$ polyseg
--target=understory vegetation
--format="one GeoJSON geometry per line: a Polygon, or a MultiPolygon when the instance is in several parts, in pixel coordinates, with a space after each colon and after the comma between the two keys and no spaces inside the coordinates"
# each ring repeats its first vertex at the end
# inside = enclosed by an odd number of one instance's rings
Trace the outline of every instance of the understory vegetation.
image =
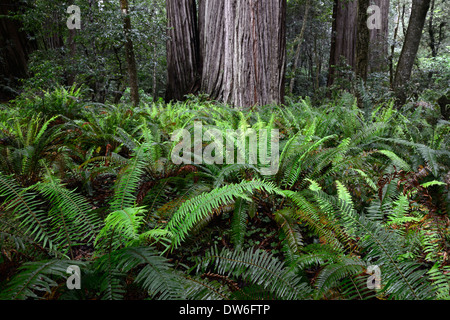
{"type": "MultiPolygon", "coordinates": [[[[445,300],[450,300],[450,39],[448,30],[449,0],[266,0],[262,1],[218,0],[2,0],[0,7],[0,300],[445,300]]],[[[193,314],[183,306],[178,313],[193,314]]],[[[243,314],[253,314],[253,305],[243,314]]]]}
{"type": "Polygon", "coordinates": [[[0,298],[8,299],[303,299],[450,299],[449,231],[450,193],[450,125],[432,105],[407,105],[400,109],[394,108],[394,100],[359,108],[355,97],[349,93],[342,93],[318,106],[307,99],[289,100],[286,106],[255,107],[244,112],[200,97],[191,97],[186,102],[166,103],[143,97],[138,108],[124,102],[117,105],[86,102],[82,89],[75,86],[69,89],[59,88],[41,94],[23,95],[1,108],[0,117],[0,298]],[[195,120],[220,130],[278,129],[280,133],[280,156],[278,173],[264,177],[258,164],[173,164],[171,155],[176,142],[170,138],[177,129],[193,130],[195,120]],[[82,290],[69,290],[66,285],[68,266],[80,266],[82,290]],[[381,270],[380,286],[375,289],[367,284],[375,265],[381,270]]]}

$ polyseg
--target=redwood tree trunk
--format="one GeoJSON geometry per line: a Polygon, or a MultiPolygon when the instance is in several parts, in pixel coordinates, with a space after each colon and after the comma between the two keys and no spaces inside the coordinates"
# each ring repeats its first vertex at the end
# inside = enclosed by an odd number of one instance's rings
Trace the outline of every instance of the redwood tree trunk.
{"type": "Polygon", "coordinates": [[[219,0],[213,1],[205,0],[201,0],[199,8],[200,53],[201,55],[201,76],[202,74],[201,87],[202,91],[209,94],[213,99],[223,99],[224,71],[226,64],[232,64],[232,57],[225,55],[225,36],[229,34],[225,30],[225,23],[230,19],[225,17],[225,0],[219,0]]]}
{"type": "Polygon", "coordinates": [[[354,68],[356,59],[355,55],[357,31],[356,23],[357,24],[357,0],[335,0],[333,10],[333,20],[329,68],[328,85],[332,85],[336,77],[339,77],[336,71],[337,67],[342,66],[342,62],[354,68]]]}
{"type": "Polygon", "coordinates": [[[184,100],[186,94],[196,92],[200,78],[200,68],[201,64],[199,46],[199,39],[197,19],[197,12],[195,0],[166,0],[166,6],[168,25],[167,58],[167,67],[168,73],[166,93],[166,100],[184,100]]]}
{"type": "Polygon", "coordinates": [[[421,39],[427,13],[430,6],[430,0],[412,0],[412,6],[411,13],[405,39],[398,63],[394,81],[394,87],[398,100],[398,105],[402,105],[406,102],[405,85],[410,79],[414,62],[417,54],[421,39]]]}
{"type": "Polygon", "coordinates": [[[388,20],[389,14],[389,0],[335,0],[333,11],[333,21],[328,82],[328,86],[332,84],[336,78],[340,76],[335,69],[344,63],[350,66],[357,76],[365,80],[369,72],[384,71],[386,66],[387,50],[388,20]],[[367,9],[370,4],[379,5],[381,12],[381,28],[370,30],[367,25],[367,9]]]}
{"type": "Polygon", "coordinates": [[[369,65],[369,52],[370,34],[369,29],[367,26],[367,10],[369,6],[369,0],[358,0],[357,11],[357,28],[356,49],[355,72],[357,77],[365,81],[367,80],[368,69],[369,65]]]}
{"type": "Polygon", "coordinates": [[[202,91],[214,98],[239,108],[250,107],[256,105],[279,104],[284,102],[284,97],[286,58],[286,30],[285,26],[286,0],[268,0],[263,2],[256,0],[202,0],[200,7],[200,33],[202,58],[202,91]]]}

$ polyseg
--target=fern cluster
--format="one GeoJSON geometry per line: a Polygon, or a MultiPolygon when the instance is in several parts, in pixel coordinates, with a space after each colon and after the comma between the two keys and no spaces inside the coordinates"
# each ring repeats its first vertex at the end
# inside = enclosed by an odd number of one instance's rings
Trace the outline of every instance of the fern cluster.
{"type": "MultiPolygon", "coordinates": [[[[318,108],[306,99],[283,106],[254,108],[245,112],[212,102],[201,101],[192,97],[185,103],[156,103],[134,107],[89,104],[73,113],[47,118],[37,115],[28,124],[14,114],[1,118],[0,169],[0,263],[13,262],[20,267],[0,287],[2,299],[126,299],[130,291],[149,299],[275,299],[286,300],[309,299],[449,299],[448,220],[450,194],[449,165],[449,124],[442,120],[431,124],[423,119],[421,110],[395,110],[392,103],[360,109],[352,95],[345,95],[318,108]],[[192,129],[195,120],[222,131],[277,129],[280,133],[280,156],[276,175],[262,175],[262,164],[174,164],[169,160],[176,143],[170,137],[178,129],[192,129]],[[80,266],[83,290],[68,290],[65,285],[68,266],[80,266]],[[381,271],[378,287],[370,286],[375,270],[381,271]]],[[[239,137],[231,141],[239,148],[239,137]]]]}

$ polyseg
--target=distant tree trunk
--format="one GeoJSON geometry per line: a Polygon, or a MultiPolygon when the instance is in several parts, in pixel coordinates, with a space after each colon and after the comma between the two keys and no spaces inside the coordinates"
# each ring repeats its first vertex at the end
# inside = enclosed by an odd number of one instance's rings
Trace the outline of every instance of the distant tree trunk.
{"type": "Polygon", "coordinates": [[[366,82],[368,73],[369,61],[369,52],[370,34],[369,29],[367,26],[367,10],[369,6],[369,0],[358,0],[357,11],[357,28],[356,47],[356,51],[355,72],[356,76],[366,82]]]}
{"type": "Polygon", "coordinates": [[[372,29],[368,32],[370,32],[369,59],[369,66],[368,73],[377,72],[382,72],[388,70],[387,64],[388,60],[388,44],[389,22],[389,18],[390,0],[372,0],[371,2],[376,5],[380,8],[381,18],[381,29],[372,29]]]}
{"type": "Polygon", "coordinates": [[[406,101],[405,85],[410,79],[414,63],[420,43],[427,13],[430,6],[430,0],[412,0],[412,6],[411,13],[405,39],[398,63],[394,81],[394,88],[398,101],[398,105],[403,105],[406,101]]]}
{"type": "Polygon", "coordinates": [[[393,38],[390,50],[389,61],[389,66],[390,84],[391,88],[393,88],[394,76],[394,56],[397,38],[399,26],[400,24],[400,5],[398,5],[397,21],[394,30],[393,38]]]}
{"type": "MultiPolygon", "coordinates": [[[[71,66],[74,66],[74,60],[76,53],[76,44],[75,39],[76,33],[76,29],[71,29],[73,30],[69,30],[69,34],[67,42],[67,45],[69,49],[69,59],[71,66]]],[[[69,86],[70,86],[74,85],[75,81],[76,74],[74,70],[70,70],[68,75],[67,78],[67,82],[69,86]]]]}
{"type": "Polygon", "coordinates": [[[289,92],[291,95],[292,93],[294,88],[295,80],[295,74],[298,67],[299,60],[300,56],[301,48],[303,41],[307,23],[308,21],[308,15],[310,7],[310,0],[307,0],[306,4],[305,5],[305,12],[303,18],[302,26],[301,31],[296,41],[298,43],[294,58],[294,63],[292,69],[292,73],[293,75],[290,81],[289,92]]]}
{"type": "Polygon", "coordinates": [[[137,70],[135,56],[134,52],[133,43],[130,36],[131,28],[131,20],[129,15],[129,11],[128,0],[120,0],[121,10],[124,15],[124,23],[125,43],[126,57],[128,73],[131,99],[134,106],[137,106],[139,103],[139,92],[138,83],[137,70]]]}
{"type": "Polygon", "coordinates": [[[329,87],[339,75],[336,72],[336,68],[345,63],[350,66],[357,76],[364,80],[370,72],[382,71],[386,70],[388,23],[389,11],[389,0],[334,0],[333,20],[328,82],[329,87]],[[370,30],[367,25],[368,16],[367,9],[372,4],[379,6],[381,11],[381,28],[370,30]]]}
{"type": "Polygon", "coordinates": [[[342,65],[341,61],[343,61],[354,69],[355,63],[355,55],[357,31],[356,23],[357,21],[357,0],[335,0],[333,8],[333,18],[331,44],[328,81],[328,86],[331,86],[338,75],[336,72],[336,68],[342,65]]]}
{"type": "Polygon", "coordinates": [[[314,82],[314,89],[315,91],[319,89],[320,84],[319,81],[321,69],[320,60],[319,54],[317,48],[317,38],[314,38],[313,51],[314,58],[314,62],[316,67],[316,70],[314,82]]]}
{"type": "Polygon", "coordinates": [[[430,38],[429,42],[429,46],[431,51],[432,57],[436,57],[437,56],[436,39],[434,30],[433,26],[434,10],[435,4],[435,0],[431,0],[430,17],[429,19],[428,32],[430,38]]]}
{"type": "MultiPolygon", "coordinates": [[[[153,35],[150,40],[151,44],[151,48],[153,52],[153,58],[152,79],[152,99],[155,103],[157,100],[157,69],[158,65],[157,58],[157,36],[153,35]]],[[[152,20],[155,17],[158,6],[157,0],[153,0],[151,3],[152,8],[151,13],[152,20]]]]}
{"type": "Polygon", "coordinates": [[[286,29],[285,25],[286,5],[286,0],[268,0],[263,2],[256,0],[202,0],[200,4],[200,32],[202,60],[202,91],[214,98],[239,108],[250,107],[256,105],[279,104],[284,102],[284,97],[286,58],[286,29]]]}
{"type": "Polygon", "coordinates": [[[166,0],[166,6],[168,25],[167,58],[167,77],[166,100],[184,100],[186,95],[194,92],[198,90],[201,72],[201,64],[199,46],[199,39],[197,19],[197,12],[195,0],[166,0]]]}
{"type": "Polygon", "coordinates": [[[27,77],[27,67],[29,54],[36,49],[36,43],[30,40],[26,33],[21,30],[22,24],[18,21],[11,18],[12,12],[20,11],[23,3],[16,0],[3,0],[0,6],[0,61],[3,61],[0,64],[0,100],[6,100],[14,97],[14,91],[20,84],[19,79],[27,77]]]}

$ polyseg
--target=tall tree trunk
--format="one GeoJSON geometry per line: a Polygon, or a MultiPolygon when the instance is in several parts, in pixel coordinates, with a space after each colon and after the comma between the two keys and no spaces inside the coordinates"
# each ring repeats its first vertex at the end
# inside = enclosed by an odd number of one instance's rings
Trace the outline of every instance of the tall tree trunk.
{"type": "Polygon", "coordinates": [[[295,80],[295,74],[298,67],[298,64],[300,56],[301,48],[303,41],[307,23],[308,21],[308,15],[310,7],[310,0],[307,0],[306,4],[305,5],[305,12],[303,18],[302,26],[301,31],[296,41],[298,43],[295,54],[294,59],[294,63],[292,69],[292,73],[293,75],[290,81],[289,92],[291,95],[292,93],[294,88],[295,80]]]}
{"type": "Polygon", "coordinates": [[[329,86],[333,84],[335,78],[340,76],[336,74],[336,68],[342,65],[343,62],[350,66],[357,76],[365,80],[369,72],[384,71],[386,66],[385,60],[387,56],[387,38],[388,30],[389,0],[335,0],[333,11],[333,21],[328,82],[329,86]],[[369,30],[367,23],[368,16],[366,11],[371,3],[380,7],[381,19],[381,28],[369,30]]]}
{"type": "Polygon", "coordinates": [[[133,105],[136,106],[139,104],[139,92],[137,72],[136,62],[135,57],[133,45],[130,34],[131,30],[131,20],[129,15],[129,11],[128,0],[120,0],[121,10],[124,15],[124,23],[125,43],[126,57],[131,98],[133,105]]]}
{"type": "Polygon", "coordinates": [[[394,88],[398,101],[398,105],[403,105],[406,101],[405,85],[410,79],[414,63],[420,43],[427,13],[430,5],[430,0],[412,0],[412,6],[411,13],[405,39],[398,63],[394,81],[394,88]]]}
{"type": "Polygon", "coordinates": [[[369,29],[367,26],[367,10],[369,6],[369,0],[358,0],[357,11],[357,28],[356,47],[356,51],[355,72],[356,76],[364,81],[367,81],[367,76],[369,64],[369,52],[370,34],[369,29]]]}
{"type": "Polygon", "coordinates": [[[201,66],[202,68],[201,73],[202,77],[201,82],[201,90],[215,99],[223,99],[224,94],[223,89],[225,78],[224,70],[227,64],[232,64],[232,58],[229,51],[225,52],[226,35],[229,37],[229,33],[225,29],[225,24],[229,23],[230,17],[225,17],[225,6],[226,0],[219,0],[213,1],[205,0],[201,0],[199,8],[199,20],[200,42],[201,66]]]}
{"type": "Polygon", "coordinates": [[[284,97],[286,58],[286,30],[285,26],[286,0],[268,0],[263,2],[256,0],[202,0],[200,6],[200,33],[202,58],[202,91],[214,98],[239,108],[270,104],[279,104],[284,102],[284,97]]]}
{"type": "Polygon", "coordinates": [[[194,93],[199,85],[201,70],[201,64],[199,46],[199,38],[197,20],[197,12],[195,0],[166,0],[166,6],[168,25],[167,58],[167,77],[166,100],[184,100],[185,96],[190,93],[194,93]]]}
{"type": "MultiPolygon", "coordinates": [[[[431,54],[433,58],[437,56],[437,52],[436,39],[434,30],[433,25],[434,16],[435,0],[431,0],[430,14],[428,26],[429,41],[429,45],[431,52],[431,54]]],[[[430,80],[431,80],[433,76],[433,72],[431,69],[428,74],[429,81],[430,80]]]]}
{"type": "Polygon", "coordinates": [[[355,51],[357,32],[356,22],[357,12],[357,0],[335,0],[333,10],[333,18],[331,44],[328,81],[328,86],[331,86],[334,82],[335,78],[339,76],[336,72],[336,68],[342,65],[342,60],[348,65],[354,68],[355,64],[355,51]]]}
{"type": "Polygon", "coordinates": [[[22,30],[22,24],[11,17],[12,13],[21,10],[22,3],[16,0],[3,0],[0,6],[0,61],[3,61],[0,64],[0,100],[6,100],[14,97],[14,92],[20,84],[20,79],[27,77],[27,67],[29,54],[36,49],[36,42],[30,41],[28,35],[22,30]]]}
{"type": "Polygon", "coordinates": [[[393,88],[394,76],[394,56],[397,39],[398,31],[400,23],[400,5],[398,5],[397,21],[394,29],[394,33],[392,42],[390,50],[389,61],[389,67],[390,83],[390,87],[393,88]]]}
{"type": "Polygon", "coordinates": [[[317,48],[317,38],[314,38],[314,42],[313,49],[314,61],[316,69],[315,77],[314,82],[314,90],[316,91],[318,90],[320,85],[319,81],[321,69],[320,63],[320,59],[319,54],[317,48]]]}
{"type": "Polygon", "coordinates": [[[390,0],[372,0],[371,3],[372,3],[380,8],[381,20],[381,29],[372,29],[368,32],[370,32],[369,59],[369,68],[368,73],[376,72],[380,72],[387,71],[388,53],[388,44],[389,24],[389,20],[390,0]]]}

